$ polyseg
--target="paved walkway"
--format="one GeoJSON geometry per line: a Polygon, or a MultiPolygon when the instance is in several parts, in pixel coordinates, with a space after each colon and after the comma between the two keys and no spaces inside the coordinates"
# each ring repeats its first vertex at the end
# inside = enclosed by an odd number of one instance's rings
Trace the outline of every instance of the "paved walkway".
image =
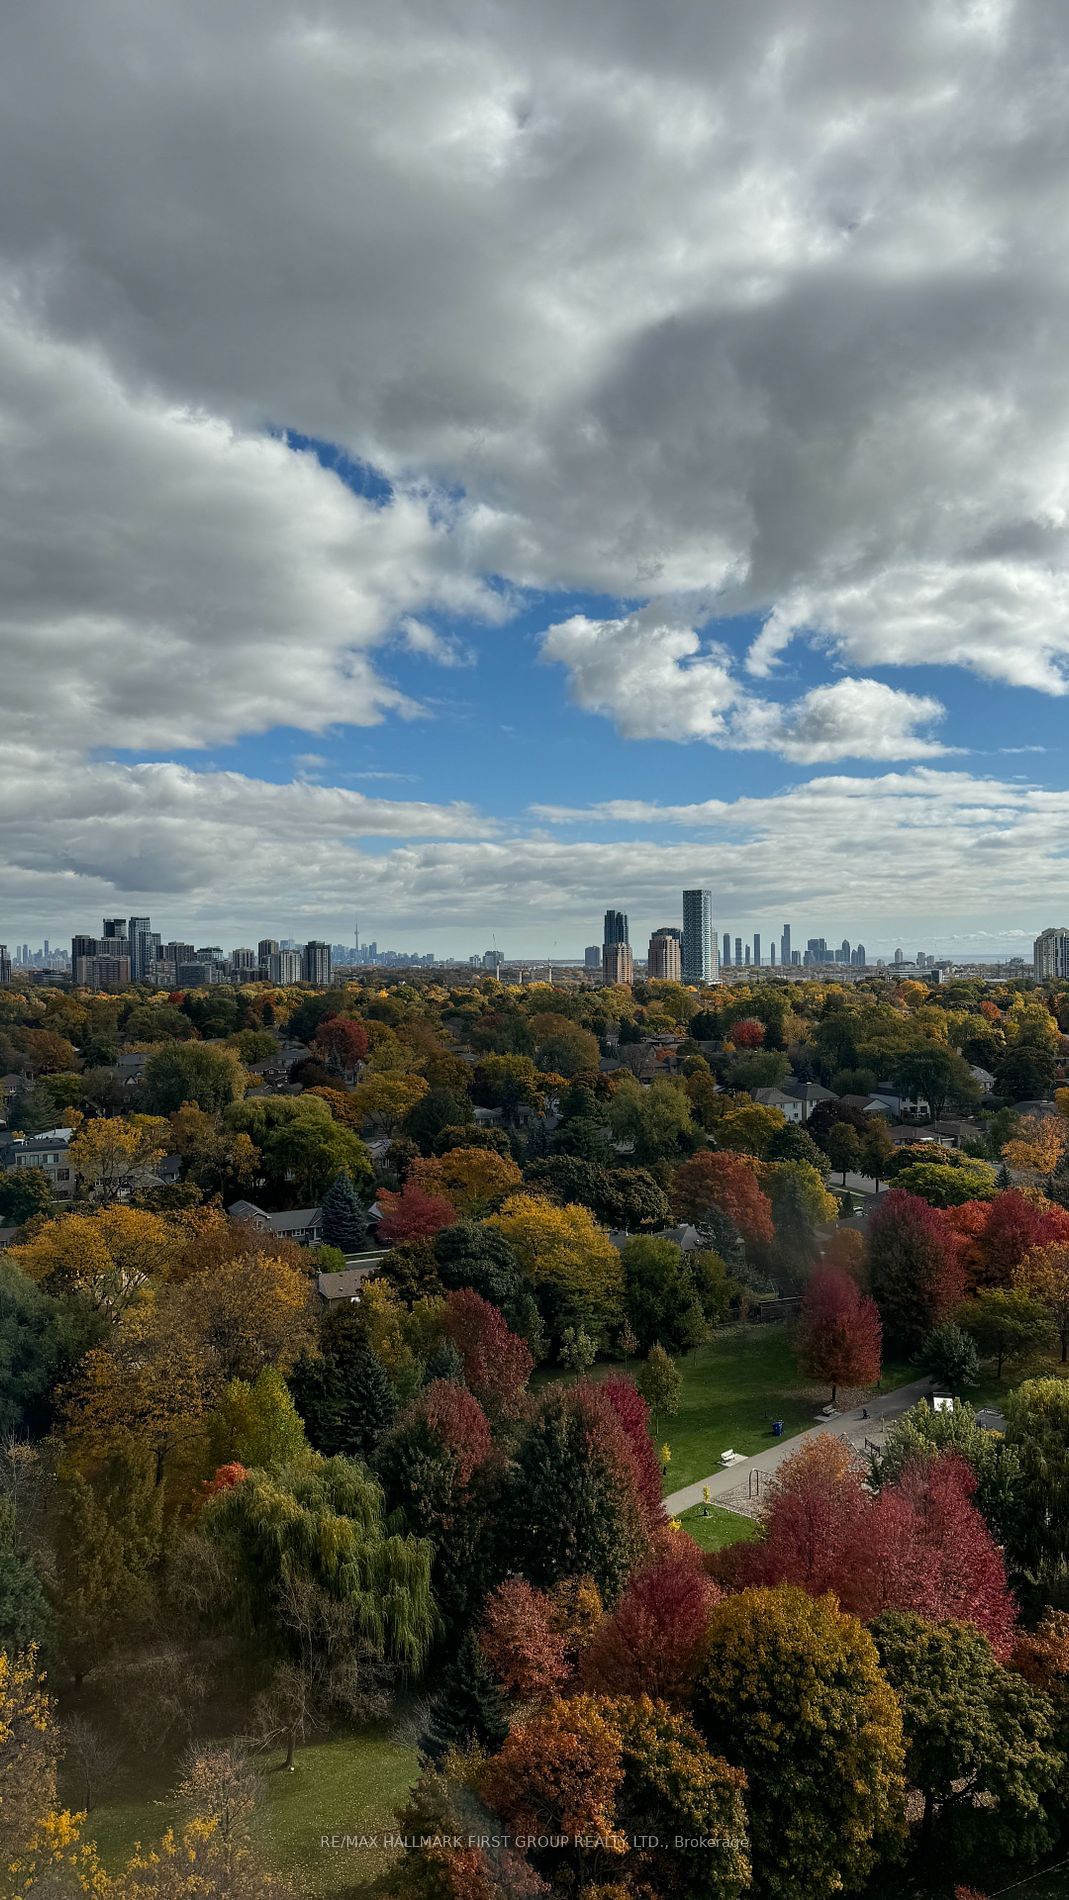
{"type": "Polygon", "coordinates": [[[829,1419],[816,1422],[813,1427],[786,1438],[773,1441],[768,1448],[729,1466],[720,1467],[708,1477],[682,1488],[664,1499],[665,1509],[670,1516],[678,1516],[703,1500],[703,1490],[707,1486],[710,1500],[724,1502],[728,1495],[748,1485],[748,1473],[756,1471],[762,1474],[761,1482],[801,1445],[827,1432],[845,1438],[859,1449],[863,1449],[866,1439],[881,1445],[888,1425],[931,1390],[931,1380],[925,1377],[867,1402],[868,1418],[862,1418],[862,1408],[854,1407],[850,1411],[829,1419]]]}

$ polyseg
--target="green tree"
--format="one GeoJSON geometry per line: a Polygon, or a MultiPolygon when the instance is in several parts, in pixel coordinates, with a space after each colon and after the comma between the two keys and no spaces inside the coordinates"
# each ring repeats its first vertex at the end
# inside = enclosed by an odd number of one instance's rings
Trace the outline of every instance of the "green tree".
{"type": "Polygon", "coordinates": [[[397,1405],[386,1370],[366,1340],[360,1319],[347,1308],[327,1314],[320,1332],[319,1355],[302,1357],[290,1375],[290,1388],[311,1445],[326,1456],[369,1457],[393,1421],[397,1405]]]}
{"type": "Polygon", "coordinates": [[[340,1249],[343,1254],[353,1254],[365,1247],[367,1239],[367,1213],[360,1201],[350,1177],[342,1171],[334,1179],[324,1198],[321,1209],[322,1231],[326,1243],[340,1249]]]}
{"type": "Polygon", "coordinates": [[[936,1208],[954,1207],[976,1200],[992,1200],[997,1192],[996,1171],[991,1165],[981,1161],[974,1161],[964,1167],[958,1162],[917,1161],[903,1168],[895,1174],[895,1188],[914,1194],[936,1208]]]}
{"type": "Polygon", "coordinates": [[[689,1099],[684,1087],[672,1080],[660,1079],[645,1087],[630,1077],[620,1083],[609,1104],[608,1119],[614,1135],[620,1141],[633,1143],[635,1162],[645,1166],[663,1159],[674,1159],[691,1150],[695,1134],[689,1099]]]}
{"type": "Polygon", "coordinates": [[[841,1173],[842,1182],[845,1186],[847,1172],[858,1172],[860,1167],[862,1151],[859,1134],[848,1122],[836,1122],[829,1129],[824,1142],[832,1167],[841,1173]]]}
{"type": "Polygon", "coordinates": [[[860,1139],[860,1171],[868,1177],[875,1179],[877,1192],[882,1181],[887,1178],[888,1165],[894,1152],[894,1146],[887,1123],[882,1115],[874,1114],[867,1117],[867,1126],[860,1139]]]}
{"type": "Polygon", "coordinates": [[[927,1100],[934,1120],[940,1120],[949,1101],[960,1107],[970,1107],[980,1099],[980,1089],[966,1060],[954,1050],[937,1043],[927,1042],[900,1054],[893,1065],[892,1076],[896,1086],[902,1093],[927,1100]]]}
{"type": "Polygon", "coordinates": [[[427,1542],[386,1532],[381,1490],[365,1469],[347,1458],[324,1458],[313,1455],[279,1472],[250,1471],[242,1482],[211,1497],[200,1515],[200,1533],[229,1561],[224,1609],[249,1636],[259,1657],[272,1642],[284,1651],[302,1647],[305,1630],[313,1620],[327,1628],[332,1612],[345,1623],[345,1649],[381,1665],[417,1670],[423,1665],[436,1624],[430,1581],[431,1550],[427,1542]],[[285,1579],[289,1601],[299,1604],[295,1617],[279,1594],[279,1579],[285,1579]]]}
{"type": "Polygon", "coordinates": [[[309,1449],[303,1425],[283,1376],[274,1366],[266,1366],[253,1381],[234,1380],[229,1383],[209,1427],[214,1461],[218,1464],[237,1462],[247,1467],[278,1468],[293,1462],[309,1449]]]}
{"type": "Polygon", "coordinates": [[[715,1605],[710,1613],[707,1664],[698,1686],[694,1719],[713,1750],[747,1773],[755,1890],[775,1900],[818,1900],[862,1886],[881,1858],[893,1852],[902,1828],[904,1802],[902,1721],[894,1696],[882,1675],[872,1639],[856,1620],[840,1611],[832,1596],[816,1599],[792,1586],[738,1592],[715,1605]]]}
{"type": "Polygon", "coordinates": [[[192,1103],[207,1112],[219,1112],[244,1094],[248,1078],[237,1051],[231,1047],[215,1047],[199,1042],[174,1042],[160,1046],[146,1064],[142,1084],[144,1105],[155,1114],[167,1115],[181,1108],[184,1103],[192,1103]]]}
{"type": "Polygon", "coordinates": [[[270,1192],[284,1205],[292,1202],[294,1191],[314,1205],[340,1172],[348,1174],[359,1190],[371,1191],[374,1177],[367,1149],[359,1137],[333,1119],[327,1101],[311,1093],[300,1096],[256,1098],[233,1104],[226,1114],[227,1125],[236,1132],[247,1134],[260,1153],[270,1192]]]}
{"type": "Polygon", "coordinates": [[[699,1300],[687,1257],[676,1243],[662,1237],[640,1236],[628,1240],[621,1251],[624,1280],[624,1306],[640,1348],[646,1352],[659,1341],[671,1349],[684,1350],[701,1342],[707,1335],[706,1319],[699,1300]]]}
{"type": "Polygon", "coordinates": [[[50,1297],[17,1267],[0,1258],[0,1438],[45,1435],[52,1421],[55,1390],[69,1375],[82,1352],[98,1336],[103,1324],[94,1314],[50,1297]]]}
{"type": "Polygon", "coordinates": [[[675,1414],[678,1409],[682,1386],[682,1378],[672,1358],[658,1342],[650,1348],[637,1380],[638,1387],[656,1420],[675,1414]]]}
{"type": "Polygon", "coordinates": [[[1005,1404],[1007,1448],[1017,1456],[1018,1468],[1015,1487],[1016,1507],[1008,1541],[1011,1556],[1033,1579],[1056,1575],[1069,1565],[1069,1382],[1056,1377],[1028,1380],[1009,1394],[1005,1404]]]}
{"type": "Polygon", "coordinates": [[[961,1309],[958,1316],[961,1327],[975,1341],[980,1358],[995,1358],[997,1377],[1001,1379],[1004,1364],[1039,1352],[1055,1343],[1056,1327],[1048,1309],[1022,1289],[982,1288],[971,1301],[961,1309]]]}
{"type": "Polygon", "coordinates": [[[51,1633],[51,1614],[48,1601],[34,1565],[27,1553],[20,1546],[16,1531],[14,1510],[10,1504],[0,1501],[0,1649],[9,1653],[26,1651],[32,1644],[47,1650],[51,1633]]]}
{"type": "Polygon", "coordinates": [[[979,1360],[974,1340],[954,1322],[948,1321],[933,1328],[924,1340],[918,1358],[918,1363],[937,1385],[943,1386],[955,1398],[962,1396],[966,1390],[979,1382],[979,1360]]]}
{"type": "Polygon", "coordinates": [[[500,1574],[517,1573],[539,1587],[548,1587],[563,1579],[591,1575],[605,1600],[615,1601],[645,1544],[628,1447],[618,1422],[586,1387],[550,1388],[520,1441],[504,1482],[498,1524],[500,1574]]]}
{"type": "Polygon", "coordinates": [[[52,1185],[44,1168],[25,1167],[12,1169],[0,1174],[0,1224],[21,1225],[37,1214],[49,1216],[53,1210],[52,1185]]]}
{"type": "Polygon", "coordinates": [[[474,1744],[492,1754],[498,1749],[508,1733],[507,1705],[474,1632],[470,1629],[463,1639],[454,1661],[447,1667],[439,1689],[430,1706],[427,1726],[420,1740],[420,1754],[437,1765],[451,1749],[468,1749],[474,1744]]]}
{"type": "Polygon", "coordinates": [[[990,1856],[1033,1863],[1054,1844],[1058,1830],[1054,1794],[1065,1773],[1065,1760],[1054,1745],[1054,1712],[1049,1700],[999,1664],[986,1638],[973,1625],[949,1621],[933,1624],[909,1612],[885,1612],[870,1625],[883,1669],[900,1703],[906,1744],[906,1780],[922,1796],[921,1844],[926,1849],[937,1833],[948,1832],[959,1851],[965,1849],[978,1872],[989,1864],[990,1856]]]}

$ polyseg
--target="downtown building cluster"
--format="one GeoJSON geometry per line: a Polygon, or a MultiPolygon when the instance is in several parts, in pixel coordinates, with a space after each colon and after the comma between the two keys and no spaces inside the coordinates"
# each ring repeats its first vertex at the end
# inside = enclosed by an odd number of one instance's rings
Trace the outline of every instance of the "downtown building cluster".
{"type": "Polygon", "coordinates": [[[227,954],[218,946],[199,946],[179,940],[163,941],[148,917],[104,918],[101,936],[76,935],[72,938],[70,968],[74,985],[102,990],[140,982],[161,989],[189,989],[220,983],[267,981],[283,986],[302,982],[329,985],[333,966],[332,946],[321,940],[309,940],[303,946],[266,938],[253,947],[237,947],[227,954]]]}
{"type": "MultiPolygon", "coordinates": [[[[682,925],[662,925],[651,934],[647,955],[648,978],[699,984],[716,982],[718,973],[711,890],[694,888],[682,892],[682,925]]],[[[585,971],[592,976],[600,974],[603,984],[632,984],[635,970],[627,913],[612,909],[605,911],[602,944],[588,947],[585,953],[585,971]]]]}

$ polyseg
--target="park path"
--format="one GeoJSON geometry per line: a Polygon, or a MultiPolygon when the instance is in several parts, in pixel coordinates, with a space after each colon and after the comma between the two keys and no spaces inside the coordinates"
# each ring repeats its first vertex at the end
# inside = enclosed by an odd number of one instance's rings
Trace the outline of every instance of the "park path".
{"type": "Polygon", "coordinates": [[[931,1380],[925,1377],[867,1402],[868,1419],[862,1417],[862,1407],[852,1407],[849,1411],[815,1423],[813,1427],[775,1441],[766,1449],[729,1466],[719,1468],[709,1476],[668,1495],[663,1501],[667,1513],[674,1517],[703,1502],[703,1491],[707,1486],[710,1502],[726,1501],[727,1496],[748,1485],[748,1474],[757,1471],[763,1480],[803,1444],[827,1432],[842,1437],[861,1450],[867,1439],[876,1444],[882,1444],[888,1425],[931,1391],[931,1380]]]}

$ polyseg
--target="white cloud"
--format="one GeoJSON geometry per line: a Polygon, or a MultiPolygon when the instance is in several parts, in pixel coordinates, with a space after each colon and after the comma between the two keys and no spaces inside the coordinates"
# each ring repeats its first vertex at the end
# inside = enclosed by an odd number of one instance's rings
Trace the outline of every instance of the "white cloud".
{"type": "Polygon", "coordinates": [[[721,651],[705,649],[691,625],[665,619],[651,607],[630,617],[595,621],[579,614],[548,629],[542,641],[542,657],[568,667],[572,697],[582,709],[611,715],[624,738],[719,739],[726,733],[725,714],[739,697],[739,689],[730,676],[730,661],[721,651]]]}
{"type": "Polygon", "coordinates": [[[372,651],[397,625],[409,644],[439,659],[431,637],[418,644],[406,608],[419,602],[497,616],[499,600],[467,572],[448,508],[425,493],[400,492],[381,509],[356,496],[309,454],[296,454],[280,441],[122,386],[95,348],[48,339],[30,327],[25,311],[0,307],[0,553],[0,623],[5,723],[9,734],[47,733],[56,745],[195,746],[282,724],[320,731],[330,723],[372,724],[389,712],[409,717],[419,709],[377,672],[372,651]]]}
{"type": "Polygon", "coordinates": [[[542,640],[542,658],[568,668],[571,698],[582,709],[611,716],[623,737],[631,739],[705,740],[734,749],[775,751],[795,763],[814,763],[861,757],[877,761],[936,757],[949,749],[922,731],[945,714],[939,700],[895,690],[873,679],[844,679],[811,690],[788,705],[758,699],[731,675],[731,659],[722,647],[703,641],[686,620],[669,620],[653,605],[626,617],[594,621],[580,614],[548,628],[542,640]]]}
{"type": "MultiPolygon", "coordinates": [[[[117,403],[159,404],[197,430],[237,430],[237,446],[207,483],[224,516],[250,512],[227,560],[191,499],[196,467],[156,488],[142,457],[131,533],[157,558],[159,522],[176,512],[188,578],[214,581],[212,666],[237,693],[223,656],[248,605],[321,640],[325,623],[362,648],[357,675],[334,683],[338,718],[366,717],[396,702],[370,677],[363,642],[384,611],[418,613],[451,563],[539,587],[588,587],[625,600],[661,597],[664,624],[678,623],[673,596],[705,593],[709,611],[773,613],[758,662],[801,625],[837,643],[852,665],[949,662],[1052,692],[1064,686],[1069,310],[1063,278],[1069,215],[1058,73],[1069,50],[1069,16],[1040,0],[909,0],[881,15],[850,0],[774,0],[752,9],[614,0],[523,9],[493,0],[462,24],[428,0],[372,11],[325,0],[308,16],[282,0],[160,0],[151,9],[105,0],[90,8],[8,10],[0,50],[0,269],[39,333],[104,353],[117,403]],[[253,480],[246,434],[270,422],[328,438],[400,477],[443,486],[455,511],[449,554],[413,500],[388,527],[389,550],[267,459],[253,480]]],[[[145,640],[173,604],[92,584],[101,553],[69,512],[64,440],[44,436],[30,468],[60,574],[101,613],[82,637],[145,640]]],[[[290,661],[296,716],[317,724],[325,694],[290,661]]],[[[282,671],[269,636],[265,694],[243,716],[272,718],[282,671]]],[[[51,594],[31,559],[42,618],[51,594]]],[[[47,420],[49,378],[31,397],[47,420]]],[[[84,494],[97,460],[80,457],[84,494]]]]}
{"type": "Polygon", "coordinates": [[[876,680],[847,678],[813,689],[785,707],[752,700],[739,707],[732,742],[739,747],[777,751],[796,763],[822,763],[849,757],[883,761],[936,757],[949,749],[918,730],[944,718],[944,708],[937,699],[895,690],[876,680]]]}
{"type": "Polygon", "coordinates": [[[1035,894],[1063,888],[1069,859],[1069,793],[923,766],[877,776],[825,775],[789,792],[668,806],[619,800],[585,809],[535,808],[536,831],[496,826],[468,807],[375,799],[326,785],[281,785],[167,764],[78,766],[12,746],[0,761],[0,819],[9,848],[0,873],[0,909],[8,941],[54,931],[65,916],[82,925],[126,909],[146,912],[168,933],[237,942],[263,934],[348,933],[354,907],[379,941],[468,953],[491,926],[508,953],[573,955],[596,936],[603,908],[617,903],[629,912],[636,946],[653,926],[678,919],[681,889],[700,882],[713,888],[718,923],[771,929],[792,916],[797,930],[876,943],[909,928],[911,936],[1031,933],[1058,918],[1058,904],[1035,894]]]}

